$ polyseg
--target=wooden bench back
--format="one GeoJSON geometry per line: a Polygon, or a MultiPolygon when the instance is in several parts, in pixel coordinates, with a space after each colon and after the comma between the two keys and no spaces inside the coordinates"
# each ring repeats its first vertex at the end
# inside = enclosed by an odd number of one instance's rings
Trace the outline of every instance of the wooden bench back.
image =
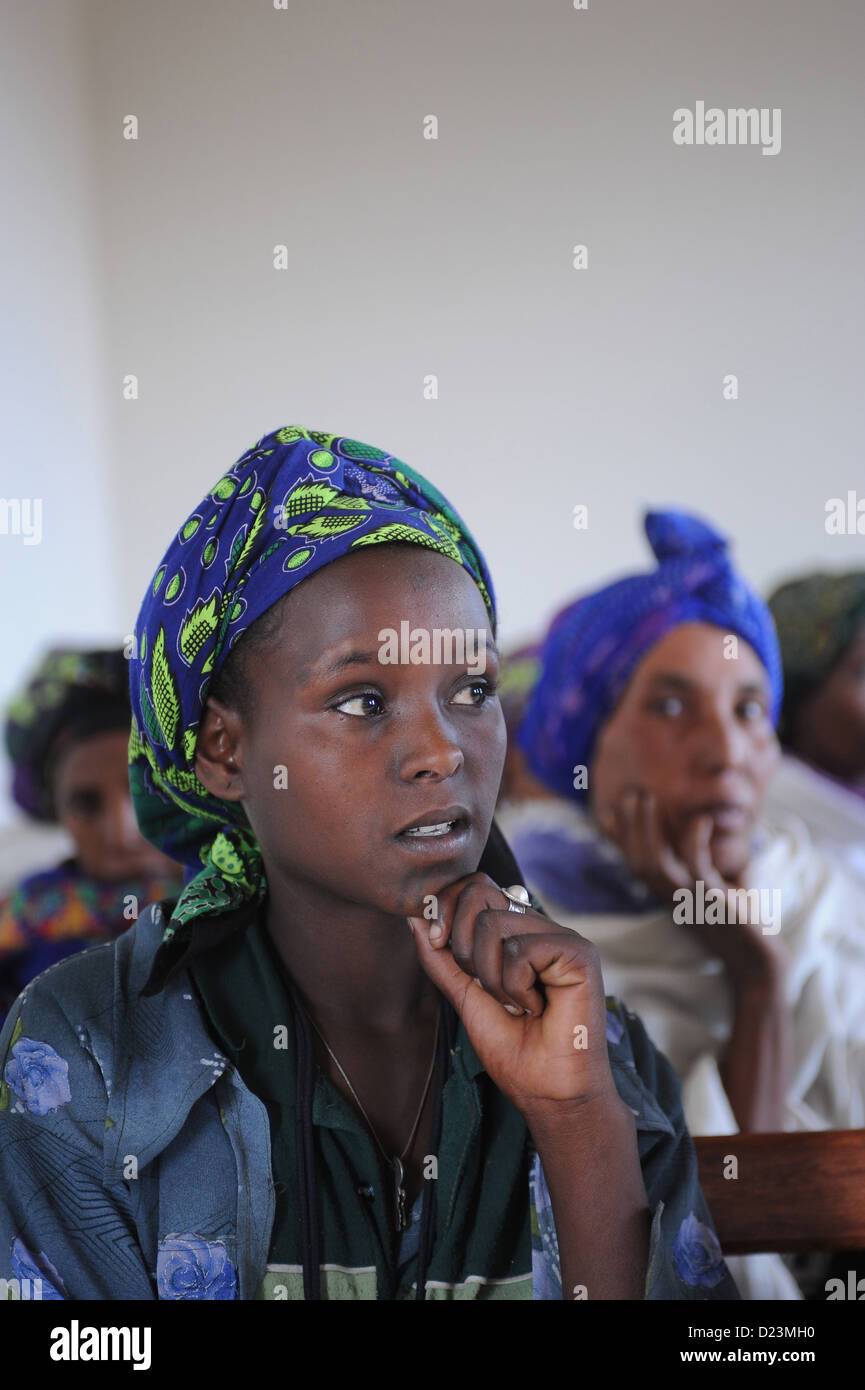
{"type": "Polygon", "coordinates": [[[826,1250],[865,1249],[865,1130],[801,1132],[797,1133],[759,1133],[695,1138],[701,1183],[724,1254],[826,1250]],[[725,1177],[723,1173],[735,1171],[730,1159],[735,1157],[738,1177],[725,1177]]]}

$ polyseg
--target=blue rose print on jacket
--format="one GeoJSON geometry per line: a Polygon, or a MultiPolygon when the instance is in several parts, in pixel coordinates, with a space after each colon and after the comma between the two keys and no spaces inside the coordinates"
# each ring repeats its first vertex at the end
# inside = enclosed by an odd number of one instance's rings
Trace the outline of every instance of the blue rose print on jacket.
{"type": "Polygon", "coordinates": [[[685,1283],[694,1286],[713,1288],[720,1282],[726,1271],[719,1242],[713,1230],[704,1224],[692,1212],[682,1221],[673,1246],[673,1257],[679,1274],[685,1283]]]}
{"type": "Polygon", "coordinates": [[[68,1063],[49,1044],[22,1036],[11,1046],[11,1056],[5,1067],[4,1078],[10,1089],[29,1113],[42,1117],[68,1103],[71,1098],[68,1076],[68,1063]]]}
{"type": "Polygon", "coordinates": [[[64,1300],[66,1293],[61,1277],[46,1255],[41,1251],[34,1257],[20,1238],[16,1238],[13,1242],[11,1250],[11,1266],[14,1277],[20,1280],[41,1281],[34,1287],[39,1289],[39,1293],[31,1292],[31,1298],[38,1298],[43,1301],[52,1300],[64,1300]]]}
{"type": "Polygon", "coordinates": [[[235,1269],[228,1257],[226,1245],[221,1241],[210,1241],[193,1234],[170,1234],[158,1243],[156,1274],[159,1299],[233,1300],[237,1295],[237,1282],[235,1269]]]}

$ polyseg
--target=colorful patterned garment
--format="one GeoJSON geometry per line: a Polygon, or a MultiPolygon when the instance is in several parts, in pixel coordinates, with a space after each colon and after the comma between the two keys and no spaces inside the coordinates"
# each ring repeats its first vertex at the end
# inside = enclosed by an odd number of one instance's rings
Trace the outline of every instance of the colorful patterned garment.
{"type": "Polygon", "coordinates": [[[555,618],[541,651],[542,672],[528,703],[518,739],[532,771],[556,793],[579,802],[586,801],[587,791],[574,787],[573,767],[589,766],[596,736],[615,706],[639,660],[664,636],[682,623],[710,623],[749,642],[761,659],[769,676],[772,720],[777,721],[783,686],[780,654],[771,615],[765,603],[733,569],[727,551],[727,541],[707,523],[682,511],[647,513],[644,529],[659,565],[655,571],[626,578],[581,598],[555,618]]]}
{"type": "Polygon", "coordinates": [[[263,437],[219,481],[178,531],[156,572],[136,623],[136,651],[129,668],[134,721],[129,752],[133,801],[142,832],[156,846],[194,871],[166,928],[166,942],[179,957],[196,919],[260,903],[266,891],[261,856],[241,806],[215,798],[197,779],[194,768],[197,731],[210,683],[243,631],[300,582],[336,559],[372,544],[413,543],[457,561],[477,584],[495,626],[494,594],[487,567],[468,529],[443,496],[398,458],[358,441],[292,426],[263,437]]]}
{"type": "Polygon", "coordinates": [[[75,859],[68,859],[54,869],[34,873],[17,884],[0,902],[0,1022],[24,986],[38,974],[60,960],[92,944],[110,940],[126,930],[147,904],[176,896],[182,885],[179,877],[152,876],[120,883],[99,882],[85,875],[75,859]]]}
{"type": "MultiPolygon", "coordinates": [[[[272,1172],[272,1112],[208,1032],[189,970],[182,968],[151,998],[144,991],[166,926],[162,908],[152,904],[118,940],[63,963],[21,994],[0,1035],[0,1278],[40,1280],[42,1299],[293,1300],[302,1297],[297,1261],[274,1258],[278,1175],[272,1172]]],[[[482,1105],[486,1082],[463,1029],[453,1053],[452,1121],[464,1139],[443,1148],[440,1178],[454,1194],[440,1211],[426,1300],[571,1297],[562,1290],[556,1230],[548,1188],[536,1154],[511,1154],[508,1171],[476,1172],[477,1144],[487,1153],[499,1140],[482,1105]],[[515,1271],[497,1280],[503,1256],[498,1221],[472,1222],[472,1202],[482,1185],[485,1214],[497,1209],[508,1218],[503,1245],[513,1242],[515,1271]],[[459,1231],[472,1233],[462,1261],[439,1263],[438,1241],[451,1250],[450,1207],[459,1231]],[[523,1198],[518,1215],[512,1202],[510,1177],[517,1167],[523,1198]],[[530,1248],[520,1233],[528,1219],[530,1248]]],[[[678,1080],[633,1013],[609,999],[606,1030],[610,1067],[617,1091],[634,1113],[642,1172],[652,1217],[645,1299],[702,1301],[738,1299],[701,1192],[694,1148],[684,1124],[678,1080]]],[[[329,1145],[342,1144],[355,1176],[342,1166],[333,1176],[341,1206],[339,1241],[349,1245],[350,1266],[341,1280],[326,1246],[322,1252],[322,1284],[329,1298],[386,1298],[394,1264],[366,1255],[374,1239],[365,1196],[356,1190],[376,1156],[355,1115],[322,1072],[315,1087],[314,1121],[329,1145]]],[[[265,1026],[284,1020],[267,999],[248,1025],[251,1053],[265,1026]]],[[[254,956],[245,965],[253,986],[254,956]]],[[[374,1171],[365,1179],[374,1185],[383,1178],[374,1171]]]]}
{"type": "Polygon", "coordinates": [[[806,698],[817,690],[865,624],[865,571],[833,574],[815,573],[785,584],[776,589],[769,599],[769,606],[776,625],[783,663],[785,692],[779,731],[783,743],[789,740],[796,710],[806,698]]]}
{"type": "Polygon", "coordinates": [[[69,743],[109,730],[129,729],[128,664],[120,650],[84,651],[57,647],[46,654],[18,696],[9,705],[6,712],[5,745],[13,767],[12,798],[29,817],[39,821],[55,821],[52,787],[52,772],[58,752],[69,743]]]}

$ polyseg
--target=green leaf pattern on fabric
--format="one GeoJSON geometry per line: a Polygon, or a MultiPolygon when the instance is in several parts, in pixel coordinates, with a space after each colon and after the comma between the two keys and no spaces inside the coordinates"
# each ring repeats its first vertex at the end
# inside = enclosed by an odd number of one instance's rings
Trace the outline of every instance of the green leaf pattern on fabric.
{"type": "Polygon", "coordinates": [[[154,709],[161,729],[166,747],[170,750],[174,748],[180,713],[180,703],[174,678],[165,654],[165,630],[161,626],[154,645],[152,667],[152,687],[154,709]]]}

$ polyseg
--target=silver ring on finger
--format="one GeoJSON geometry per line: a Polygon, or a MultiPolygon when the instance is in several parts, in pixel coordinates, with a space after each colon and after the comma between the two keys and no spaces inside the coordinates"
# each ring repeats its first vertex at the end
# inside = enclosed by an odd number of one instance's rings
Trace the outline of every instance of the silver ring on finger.
{"type": "Polygon", "coordinates": [[[508,911],[518,912],[524,914],[529,903],[529,894],[527,889],[523,885],[517,884],[501,890],[508,900],[508,911]]]}

